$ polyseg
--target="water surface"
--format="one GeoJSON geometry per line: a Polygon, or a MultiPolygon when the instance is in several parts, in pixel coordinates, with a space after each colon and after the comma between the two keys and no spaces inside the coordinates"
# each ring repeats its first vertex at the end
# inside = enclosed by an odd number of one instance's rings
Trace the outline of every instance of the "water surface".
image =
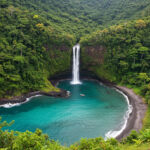
{"type": "Polygon", "coordinates": [[[71,85],[69,81],[66,80],[59,83],[58,87],[65,89],[71,92],[71,96],[67,98],[56,98],[44,96],[35,97],[30,101],[22,105],[11,108],[0,108],[0,116],[2,116],[3,120],[7,120],[9,123],[11,120],[15,120],[15,122],[9,129],[21,131],[25,131],[27,130],[34,131],[38,128],[42,129],[44,133],[47,133],[52,139],[61,141],[60,143],[69,145],[77,141],[81,138],[92,138],[101,136],[104,137],[107,132],[111,130],[120,130],[123,122],[123,118],[125,114],[128,109],[128,106],[124,96],[115,90],[106,86],[102,85],[95,81],[89,81],[85,80],[79,85],[71,85]]]}

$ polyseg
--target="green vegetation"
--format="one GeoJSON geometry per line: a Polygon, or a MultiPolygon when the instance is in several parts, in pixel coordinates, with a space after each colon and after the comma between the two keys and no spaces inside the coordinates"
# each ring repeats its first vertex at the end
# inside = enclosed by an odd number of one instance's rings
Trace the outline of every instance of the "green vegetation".
{"type": "MultiPolygon", "coordinates": [[[[57,1],[51,0],[41,0],[37,1],[33,0],[28,1],[26,0],[1,0],[0,7],[0,84],[0,98],[15,96],[18,96],[23,93],[31,91],[41,90],[48,91],[56,90],[47,79],[59,72],[67,70],[70,66],[71,58],[71,50],[73,45],[77,41],[84,35],[90,33],[99,29],[103,29],[108,26],[129,20],[145,16],[149,16],[150,12],[149,13],[150,4],[149,0],[144,1],[136,0],[132,1],[114,0],[111,1],[107,0],[103,1],[95,0],[68,0],[61,0],[57,1]]],[[[102,71],[98,70],[96,66],[100,64],[95,63],[95,72],[101,76],[103,76],[101,72],[105,72],[105,74],[112,82],[116,78],[115,74],[110,77],[110,71],[106,71],[105,67],[100,67],[102,71]]],[[[146,52],[146,46],[139,45],[140,48],[141,58],[143,65],[142,69],[146,70],[145,57],[142,53],[146,52]]],[[[144,70],[137,76],[146,83],[149,79],[148,74],[142,74],[144,70]]],[[[125,73],[127,65],[125,61],[120,61],[120,67],[123,67],[125,73]]],[[[140,67],[140,62],[134,66],[134,70],[140,67]]],[[[145,93],[148,88],[143,86],[143,90],[145,93]]],[[[148,37],[145,42],[148,44],[149,40],[149,36],[147,32],[148,37]]],[[[115,44],[110,40],[111,45],[115,48],[115,44]]],[[[134,30],[135,33],[141,27],[137,27],[134,30]]],[[[116,72],[117,65],[114,69],[111,73],[116,72]]],[[[131,41],[127,41],[129,46],[131,41]]],[[[137,24],[142,24],[142,21],[137,24]]],[[[117,63],[117,60],[114,65],[117,63]]],[[[125,33],[123,33],[125,37],[125,33]]],[[[113,61],[115,61],[115,57],[113,61]]]]}
{"type": "Polygon", "coordinates": [[[71,34],[76,35],[79,39],[82,35],[96,31],[97,28],[104,28],[104,26],[108,26],[114,24],[122,22],[125,22],[125,20],[137,19],[142,17],[145,16],[149,16],[150,14],[150,0],[142,0],[144,1],[138,0],[125,0],[127,1],[121,0],[67,0],[33,0],[1,0],[4,7],[8,5],[13,5],[14,7],[18,7],[26,11],[28,11],[37,14],[41,16],[47,20],[51,26],[55,26],[58,29],[63,30],[71,34]]]}
{"type": "MultiPolygon", "coordinates": [[[[93,33],[82,38],[80,42],[82,49],[81,53],[82,61],[82,68],[84,69],[86,68],[94,73],[101,78],[103,78],[116,83],[120,85],[123,85],[133,89],[135,93],[142,96],[145,100],[146,103],[150,104],[150,55],[150,17],[145,18],[141,19],[120,24],[120,25],[111,26],[103,30],[99,30],[93,33]]],[[[133,131],[129,137],[121,142],[118,149],[145,150],[149,149],[150,146],[148,141],[143,140],[150,135],[148,134],[150,127],[150,109],[148,104],[148,108],[143,124],[144,125],[142,130],[139,135],[133,131]],[[143,142],[145,141],[145,145],[143,142]]]]}
{"type": "Polygon", "coordinates": [[[88,60],[84,59],[82,63],[84,68],[88,68],[93,71],[99,76],[122,85],[129,85],[133,88],[138,88],[138,94],[142,95],[146,100],[149,104],[150,94],[150,63],[149,65],[150,57],[150,19],[148,16],[147,18],[121,24],[120,25],[112,26],[106,29],[95,32],[94,33],[82,38],[80,42],[82,47],[82,58],[88,58],[88,60]],[[96,45],[98,49],[94,49],[92,53],[100,54],[97,60],[87,49],[92,49],[96,45]],[[100,53],[96,51],[102,51],[100,53]],[[100,58],[103,61],[99,61],[100,58]]]}
{"type": "Polygon", "coordinates": [[[102,138],[101,137],[92,139],[81,139],[80,142],[74,144],[69,147],[63,146],[53,140],[49,139],[50,138],[46,135],[44,133],[43,135],[41,130],[37,129],[34,133],[27,131],[23,133],[19,132],[11,131],[3,131],[2,129],[3,127],[11,125],[13,123],[9,124],[1,121],[0,124],[0,149],[3,150],[127,150],[125,149],[134,150],[147,150],[150,146],[150,130],[148,129],[140,132],[140,134],[134,131],[132,131],[131,135],[119,143],[117,140],[113,139],[109,139],[106,141],[102,138]]]}
{"type": "Polygon", "coordinates": [[[0,21],[1,19],[0,26],[0,98],[6,97],[17,96],[23,93],[39,90],[49,91],[58,90],[54,88],[48,80],[50,76],[51,76],[58,72],[64,71],[70,67],[70,63],[71,53],[72,47],[75,42],[75,38],[72,36],[64,32],[56,30],[52,27],[50,25],[45,19],[33,13],[29,13],[28,11],[19,9],[19,8],[12,6],[6,6],[0,9],[0,21]]]}

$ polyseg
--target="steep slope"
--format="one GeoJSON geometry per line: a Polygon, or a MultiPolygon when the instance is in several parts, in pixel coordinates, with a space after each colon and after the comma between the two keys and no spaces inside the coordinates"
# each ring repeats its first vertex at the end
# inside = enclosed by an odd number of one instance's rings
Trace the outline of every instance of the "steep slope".
{"type": "MultiPolygon", "coordinates": [[[[45,87],[52,87],[47,79],[56,73],[66,70],[70,66],[71,52],[72,46],[76,41],[75,36],[77,37],[77,41],[85,34],[90,33],[98,28],[101,29],[112,24],[131,19],[149,15],[150,0],[143,0],[145,1],[135,0],[131,1],[117,0],[77,0],[76,1],[70,0],[38,0],[40,1],[32,0],[29,1],[25,0],[8,0],[10,1],[2,0],[0,4],[0,46],[1,69],[0,88],[1,88],[0,93],[1,97],[13,95],[18,95],[24,92],[33,91],[39,89],[45,89],[45,87]]],[[[142,67],[141,72],[145,73],[145,69],[148,69],[148,62],[144,60],[145,55],[142,55],[138,63],[133,65],[131,70],[138,70],[137,74],[139,73],[140,63],[142,63],[142,67]]],[[[112,44],[108,47],[114,47],[114,53],[116,53],[116,47],[119,46],[122,48],[121,43],[116,44],[117,38],[119,35],[113,33],[115,37],[115,42],[112,42],[113,38],[111,32],[106,39],[111,35],[111,40],[105,40],[108,42],[103,45],[112,44]]],[[[121,79],[121,73],[124,74],[124,72],[129,71],[126,67],[132,65],[127,62],[131,60],[124,59],[120,62],[119,76],[121,79]]],[[[141,29],[135,28],[133,35],[138,31],[140,39],[144,39],[147,44],[149,40],[149,35],[145,33],[141,36],[141,29]],[[144,38],[146,35],[147,39],[144,38]]],[[[133,44],[132,49],[138,49],[143,46],[144,51],[149,45],[143,45],[143,41],[139,41],[138,34],[136,37],[139,42],[139,46],[133,44]]],[[[112,59],[110,54],[110,64],[112,63],[117,66],[118,60],[114,61],[119,58],[112,59]]],[[[123,32],[125,40],[126,32],[129,38],[131,34],[124,30],[125,23],[123,26],[123,31],[116,31],[123,32]]],[[[125,45],[126,48],[130,47],[132,43],[128,38],[128,47],[125,45]]],[[[115,55],[118,57],[122,57],[129,58],[126,55],[122,56],[115,55]]],[[[110,67],[114,70],[112,71],[117,73],[116,68],[110,67]]],[[[145,76],[147,79],[147,74],[139,74],[145,76]]],[[[106,49],[102,47],[99,49],[106,49]]]]}
{"type": "Polygon", "coordinates": [[[47,19],[52,26],[57,26],[55,27],[60,28],[69,33],[74,34],[79,38],[84,34],[86,34],[96,30],[96,28],[103,28],[103,26],[107,26],[109,25],[118,23],[127,20],[133,19],[137,19],[141,17],[150,15],[150,0],[143,0],[145,1],[137,0],[84,0],[37,0],[39,1],[33,0],[28,0],[30,1],[24,0],[20,1],[20,0],[10,0],[6,3],[10,2],[10,4],[21,8],[30,10],[31,12],[35,12],[41,15],[46,19],[47,19]]]}
{"type": "Polygon", "coordinates": [[[149,17],[142,20],[138,20],[121,24],[116,26],[112,26],[103,30],[100,30],[88,36],[82,38],[80,42],[82,49],[82,59],[83,69],[88,69],[95,72],[99,77],[107,79],[121,84],[128,85],[135,87],[139,89],[141,95],[145,96],[148,101],[150,98],[150,89],[149,85],[150,79],[150,42],[150,19],[149,17]]]}
{"type": "Polygon", "coordinates": [[[8,97],[12,96],[17,96],[23,93],[39,90],[49,91],[56,90],[51,84],[48,80],[48,78],[58,72],[64,71],[64,70],[69,68],[70,64],[70,59],[73,45],[75,41],[74,37],[62,31],[56,30],[43,18],[33,13],[31,13],[26,10],[22,10],[17,7],[7,5],[0,9],[0,21],[1,19],[0,26],[0,98],[8,97]]]}
{"type": "MultiPolygon", "coordinates": [[[[141,0],[126,1],[122,0],[91,0],[93,1],[85,0],[60,0],[56,1],[52,0],[41,0],[37,1],[33,0],[28,1],[26,0],[8,0],[10,1],[2,0],[0,4],[0,21],[1,19],[0,28],[0,56],[1,60],[0,71],[1,78],[0,79],[0,93],[1,97],[14,95],[18,95],[21,93],[43,89],[51,89],[52,87],[47,79],[51,76],[58,72],[64,71],[70,67],[71,51],[73,44],[80,39],[80,36],[91,32],[98,28],[101,29],[111,24],[131,19],[149,15],[150,0],[139,1],[141,0]]],[[[109,76],[110,72],[116,75],[107,78],[113,81],[136,85],[142,84],[142,86],[145,95],[146,95],[148,87],[141,83],[145,83],[149,82],[149,72],[147,71],[149,68],[149,29],[148,18],[146,21],[140,20],[135,23],[125,23],[121,25],[108,28],[91,35],[90,39],[87,36],[84,42],[84,37],[81,41],[82,45],[90,44],[94,45],[94,50],[98,51],[91,53],[88,47],[89,52],[96,60],[92,62],[93,66],[102,63],[104,56],[106,64],[102,69],[107,70],[107,68],[111,68],[107,75],[109,76]],[[101,54],[103,50],[108,52],[106,56],[101,54]],[[100,55],[101,59],[96,58],[100,55]],[[101,47],[98,47],[100,43],[101,47]],[[97,60],[100,62],[94,62],[97,60]]]]}

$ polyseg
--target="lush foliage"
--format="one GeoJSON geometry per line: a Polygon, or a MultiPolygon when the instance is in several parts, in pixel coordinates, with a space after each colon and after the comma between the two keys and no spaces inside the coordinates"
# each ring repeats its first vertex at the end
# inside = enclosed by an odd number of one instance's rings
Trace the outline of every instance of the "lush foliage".
{"type": "MultiPolygon", "coordinates": [[[[47,79],[58,72],[64,71],[70,67],[71,49],[73,45],[76,41],[75,37],[79,40],[82,35],[90,33],[98,28],[101,29],[112,24],[135,18],[138,18],[149,15],[150,1],[148,0],[144,1],[138,0],[131,1],[115,0],[110,1],[108,0],[75,0],[77,1],[71,0],[41,0],[37,1],[33,0],[28,1],[26,0],[1,0],[0,7],[0,83],[0,97],[16,95],[16,96],[30,91],[41,90],[55,90],[47,79]]],[[[142,71],[140,75],[136,75],[144,82],[149,81],[147,74],[143,74],[144,70],[148,69],[145,60],[145,55],[142,54],[147,46],[138,45],[137,49],[142,48],[140,51],[142,57],[137,59],[141,60],[138,64],[134,65],[134,69],[138,69],[142,60],[142,71]]],[[[130,64],[126,64],[126,61],[122,60],[120,63],[120,67],[125,70],[118,69],[123,73],[130,64]]],[[[111,35],[105,36],[107,39],[117,35],[115,29],[111,35]]],[[[114,50],[117,43],[112,44],[115,41],[107,40],[110,44],[109,49],[113,44],[114,50]]],[[[130,35],[128,31],[121,31],[117,36],[121,36],[119,34],[126,34],[126,32],[130,35]]],[[[147,93],[147,87],[143,87],[143,91],[147,93]]],[[[133,30],[135,32],[141,28],[137,27],[133,30]]],[[[148,44],[149,36],[144,42],[148,44]]],[[[131,45],[130,39],[128,39],[128,45],[131,45]]],[[[139,26],[142,25],[142,22],[138,22],[139,26]]],[[[118,31],[121,30],[118,25],[118,31]]],[[[117,61],[108,63],[116,63],[117,61]]],[[[116,58],[112,59],[115,61],[116,58]]],[[[117,67],[112,69],[119,68],[117,67]]],[[[124,42],[122,38],[122,42],[124,42]]]]}
{"type": "MultiPolygon", "coordinates": [[[[98,76],[103,77],[110,80],[120,84],[129,85],[133,87],[138,87],[141,95],[145,97],[148,101],[150,98],[150,43],[150,17],[126,23],[124,23],[116,26],[112,26],[106,29],[98,31],[92,34],[81,39],[82,49],[83,49],[82,54],[84,67],[88,67],[95,72],[98,76]],[[103,62],[98,62],[99,58],[97,61],[85,50],[89,47],[92,49],[96,45],[103,48],[100,49],[102,52],[99,57],[103,54],[103,62]]],[[[92,52],[98,54],[98,49],[92,52]]]]}
{"type": "Polygon", "coordinates": [[[20,7],[25,10],[29,10],[38,14],[38,15],[42,15],[51,25],[70,33],[76,35],[80,39],[81,35],[89,33],[96,30],[96,28],[102,28],[107,25],[113,24],[127,20],[132,19],[139,18],[141,17],[150,15],[150,0],[142,0],[144,1],[138,0],[110,0],[56,0],[37,0],[39,1],[33,0],[2,0],[5,5],[9,3],[10,4],[15,6],[20,7]]]}
{"type": "MultiPolygon", "coordinates": [[[[145,98],[146,102],[150,105],[150,45],[150,17],[137,20],[128,22],[118,25],[112,26],[103,30],[99,30],[93,33],[82,38],[80,42],[82,47],[82,67],[83,69],[87,68],[101,78],[104,78],[119,84],[124,85],[132,89],[138,94],[145,98]],[[97,56],[94,55],[96,52],[97,56]]],[[[126,139],[119,145],[119,149],[129,149],[134,150],[134,149],[138,150],[148,149],[150,140],[149,132],[150,126],[150,107],[148,104],[148,108],[144,122],[144,127],[142,131],[138,134],[137,132],[133,131],[130,136],[126,139]]]]}
{"type": "Polygon", "coordinates": [[[126,150],[127,148],[130,150],[137,149],[147,150],[148,147],[149,149],[150,143],[150,131],[149,129],[142,131],[139,135],[137,132],[133,131],[130,136],[125,139],[120,143],[117,140],[113,139],[109,139],[106,141],[102,138],[101,137],[93,139],[81,139],[80,142],[74,144],[69,147],[66,147],[61,145],[57,142],[54,141],[50,139],[47,135],[43,134],[41,130],[37,129],[34,133],[27,131],[23,133],[19,132],[11,131],[3,131],[2,128],[9,125],[12,125],[5,122],[0,122],[0,149],[11,150],[59,150],[126,150]]]}
{"type": "Polygon", "coordinates": [[[62,31],[55,30],[46,20],[39,16],[26,10],[21,10],[17,7],[11,5],[7,5],[0,8],[0,21],[1,19],[0,26],[0,97],[2,98],[6,96],[8,97],[14,95],[20,95],[20,93],[25,93],[30,91],[41,90],[56,90],[51,84],[48,80],[50,76],[55,75],[53,74],[64,70],[69,68],[70,64],[71,50],[73,45],[75,41],[74,37],[62,31]]]}

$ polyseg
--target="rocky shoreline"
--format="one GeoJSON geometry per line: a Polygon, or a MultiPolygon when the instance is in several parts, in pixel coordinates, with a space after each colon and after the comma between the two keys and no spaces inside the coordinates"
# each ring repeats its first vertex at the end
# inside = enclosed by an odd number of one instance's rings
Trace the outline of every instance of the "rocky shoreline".
{"type": "Polygon", "coordinates": [[[26,101],[28,97],[29,98],[33,96],[40,95],[50,96],[55,97],[67,97],[68,96],[68,92],[66,90],[60,89],[60,91],[58,92],[53,91],[49,92],[45,92],[39,91],[31,92],[26,94],[20,95],[22,96],[17,96],[10,99],[0,99],[0,105],[9,104],[7,103],[11,104],[22,103],[26,101]]]}

